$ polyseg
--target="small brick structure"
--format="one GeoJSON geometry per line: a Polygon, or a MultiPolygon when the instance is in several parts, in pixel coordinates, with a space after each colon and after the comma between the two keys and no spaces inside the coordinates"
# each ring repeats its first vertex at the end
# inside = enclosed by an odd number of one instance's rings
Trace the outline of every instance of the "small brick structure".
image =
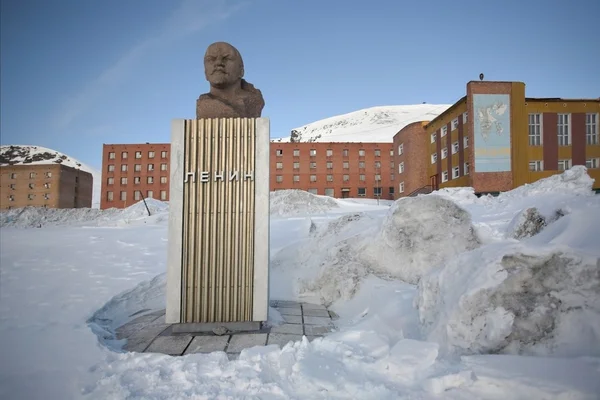
{"type": "Polygon", "coordinates": [[[218,335],[211,333],[173,333],[172,329],[173,325],[165,323],[165,309],[143,315],[118,328],[116,332],[118,340],[126,339],[127,341],[123,348],[125,351],[151,353],[160,353],[175,356],[222,351],[226,353],[231,360],[236,359],[243,349],[256,346],[277,345],[283,348],[287,343],[301,340],[304,335],[311,341],[336,329],[333,320],[337,318],[336,314],[329,310],[323,305],[290,301],[271,300],[270,306],[276,309],[281,315],[284,321],[282,324],[264,328],[259,331],[245,332],[235,332],[218,335]]]}

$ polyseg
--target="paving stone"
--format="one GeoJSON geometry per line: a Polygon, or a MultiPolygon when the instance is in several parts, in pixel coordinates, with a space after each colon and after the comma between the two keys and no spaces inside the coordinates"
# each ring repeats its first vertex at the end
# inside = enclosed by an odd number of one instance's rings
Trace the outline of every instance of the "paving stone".
{"type": "Polygon", "coordinates": [[[306,325],[305,328],[305,333],[308,337],[308,335],[321,336],[332,331],[333,327],[334,326],[324,326],[310,325],[306,325]]]}
{"type": "Polygon", "coordinates": [[[230,336],[219,336],[208,335],[204,336],[195,336],[188,347],[185,351],[185,355],[189,354],[200,353],[208,353],[216,351],[225,351],[225,348],[229,340],[230,336]]]}
{"type": "Polygon", "coordinates": [[[309,309],[320,310],[327,310],[325,306],[320,304],[306,303],[302,303],[302,306],[305,311],[309,309]]]}
{"type": "Polygon", "coordinates": [[[142,330],[145,330],[151,327],[159,325],[164,325],[165,320],[164,316],[149,315],[140,317],[116,329],[115,331],[117,339],[122,339],[131,337],[134,334],[142,330]]]}
{"type": "Polygon", "coordinates": [[[271,307],[296,307],[300,305],[300,303],[295,301],[279,300],[271,300],[270,303],[271,307]]]}
{"type": "Polygon", "coordinates": [[[307,325],[315,325],[326,326],[332,324],[331,318],[327,317],[322,317],[304,316],[304,324],[307,325]]]}
{"type": "Polygon", "coordinates": [[[176,336],[158,336],[145,351],[146,352],[159,353],[173,355],[181,355],[192,340],[192,336],[188,335],[180,335],[176,336]]]}
{"type": "Polygon", "coordinates": [[[298,315],[282,315],[283,318],[285,322],[295,324],[302,324],[302,316],[298,315]]]}
{"type": "Polygon", "coordinates": [[[240,353],[243,349],[258,346],[265,346],[267,339],[267,333],[257,333],[255,334],[238,334],[232,335],[231,339],[227,348],[227,352],[236,353],[240,353]]]}
{"type": "Polygon", "coordinates": [[[278,311],[283,315],[298,315],[298,316],[302,315],[302,312],[300,307],[299,306],[297,307],[288,307],[278,308],[278,311]]]}
{"type": "Polygon", "coordinates": [[[303,325],[299,324],[282,324],[284,325],[275,326],[271,328],[271,333],[280,333],[291,334],[302,335],[303,333],[303,325]]]}
{"type": "Polygon", "coordinates": [[[273,333],[269,333],[268,338],[267,345],[278,345],[282,348],[290,341],[294,342],[302,340],[303,335],[293,334],[273,333]]]}
{"type": "Polygon", "coordinates": [[[306,316],[319,317],[325,317],[329,319],[331,317],[326,309],[303,309],[303,313],[306,318],[306,316]]]}
{"type": "Polygon", "coordinates": [[[152,341],[156,337],[162,332],[170,326],[167,324],[163,324],[159,325],[155,325],[144,329],[134,333],[126,339],[127,341],[123,348],[124,350],[134,352],[143,352],[146,348],[152,341]]]}

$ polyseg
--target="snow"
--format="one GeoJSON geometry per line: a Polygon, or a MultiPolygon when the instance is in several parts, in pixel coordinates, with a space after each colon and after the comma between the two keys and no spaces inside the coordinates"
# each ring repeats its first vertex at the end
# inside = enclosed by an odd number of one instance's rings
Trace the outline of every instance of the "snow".
{"type": "Polygon", "coordinates": [[[5,160],[0,162],[0,166],[10,165],[5,161],[9,160],[12,165],[26,164],[30,165],[47,164],[56,164],[57,160],[61,160],[60,164],[87,172],[91,173],[93,178],[92,208],[100,209],[101,183],[101,172],[85,164],[74,158],[52,149],[39,146],[27,145],[2,145],[0,148],[0,159],[5,160]]]}
{"type": "Polygon", "coordinates": [[[393,136],[406,126],[414,122],[433,120],[451,106],[443,104],[418,104],[415,105],[379,106],[360,110],[349,113],[320,120],[292,130],[292,136],[272,140],[277,142],[289,142],[293,135],[296,142],[392,142],[393,136]]]}
{"type": "MultiPolygon", "coordinates": [[[[324,302],[338,315],[335,331],[324,338],[245,349],[234,362],[221,352],[174,357],[158,354],[123,352],[123,341],[115,339],[115,329],[138,316],[164,309],[168,205],[158,201],[149,202],[152,215],[148,217],[142,202],[123,210],[71,210],[67,213],[27,209],[0,213],[0,398],[120,399],[213,398],[315,399],[336,398],[385,399],[411,398],[488,399],[597,399],[600,392],[600,262],[600,197],[593,195],[585,168],[575,167],[566,173],[493,197],[476,198],[470,188],[449,189],[394,202],[326,198],[287,190],[272,194],[270,298],[324,302]],[[547,223],[517,240],[511,233],[526,210],[534,207],[547,223]]],[[[279,316],[272,314],[269,322],[277,324],[279,316]]]]}

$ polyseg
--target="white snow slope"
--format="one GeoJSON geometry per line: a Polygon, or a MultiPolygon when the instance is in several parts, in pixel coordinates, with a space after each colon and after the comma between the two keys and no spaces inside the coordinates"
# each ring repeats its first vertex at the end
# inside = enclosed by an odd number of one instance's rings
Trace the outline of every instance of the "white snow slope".
{"type": "Polygon", "coordinates": [[[57,151],[45,147],[28,145],[2,145],[0,148],[0,166],[26,164],[54,164],[59,163],[66,166],[83,170],[92,174],[93,180],[92,208],[100,208],[101,184],[101,172],[86,165],[75,159],[57,151]]]}
{"type": "Polygon", "coordinates": [[[386,204],[353,199],[333,200],[282,192],[271,199],[279,204],[271,220],[270,298],[326,301],[339,316],[336,331],[321,339],[247,349],[233,362],[222,352],[175,357],[159,354],[126,353],[113,331],[140,310],[154,311],[164,308],[168,206],[157,201],[151,205],[152,216],[145,215],[143,205],[94,215],[55,215],[47,209],[1,216],[0,242],[0,398],[31,399],[221,399],[230,398],[290,399],[597,399],[600,392],[600,341],[598,333],[600,286],[600,197],[592,195],[591,180],[582,166],[496,197],[475,198],[471,188],[456,188],[386,204]],[[525,215],[535,215],[533,229],[518,229],[517,225],[530,225],[525,215]],[[448,215],[434,215],[435,206],[448,215]],[[516,240],[514,231],[527,232],[516,240]],[[537,214],[524,212],[535,206],[537,214]]]}
{"type": "Polygon", "coordinates": [[[418,104],[415,105],[379,106],[360,110],[349,113],[320,120],[292,130],[291,136],[271,140],[277,142],[289,142],[292,135],[296,137],[294,141],[301,142],[392,142],[393,136],[405,126],[414,122],[432,120],[452,105],[418,104]]]}

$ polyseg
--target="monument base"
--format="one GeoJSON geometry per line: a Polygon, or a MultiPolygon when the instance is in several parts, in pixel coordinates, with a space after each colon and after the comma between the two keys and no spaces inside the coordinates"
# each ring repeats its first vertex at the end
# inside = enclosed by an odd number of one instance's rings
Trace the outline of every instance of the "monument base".
{"type": "Polygon", "coordinates": [[[200,323],[181,323],[172,325],[172,333],[207,333],[211,332],[219,334],[222,334],[238,332],[247,332],[258,331],[261,329],[262,323],[258,321],[246,321],[242,322],[222,322],[200,323]]]}

